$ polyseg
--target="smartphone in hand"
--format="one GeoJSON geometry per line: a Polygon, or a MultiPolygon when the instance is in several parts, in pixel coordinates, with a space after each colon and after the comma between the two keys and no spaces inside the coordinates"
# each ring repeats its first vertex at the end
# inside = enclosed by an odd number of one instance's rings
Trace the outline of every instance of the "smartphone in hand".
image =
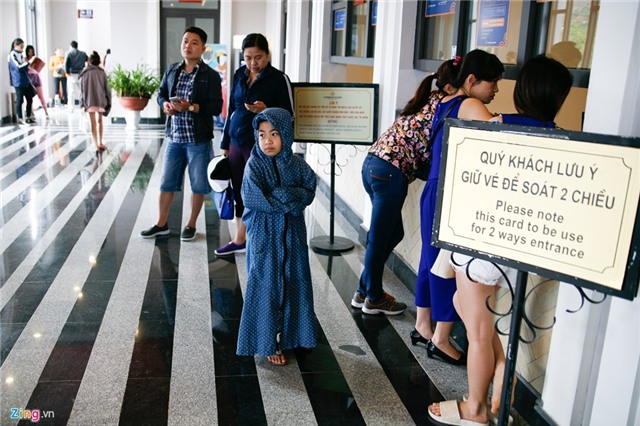
{"type": "Polygon", "coordinates": [[[176,102],[181,100],[181,98],[176,96],[172,96],[174,97],[170,97],[169,100],[171,102],[176,102]]]}

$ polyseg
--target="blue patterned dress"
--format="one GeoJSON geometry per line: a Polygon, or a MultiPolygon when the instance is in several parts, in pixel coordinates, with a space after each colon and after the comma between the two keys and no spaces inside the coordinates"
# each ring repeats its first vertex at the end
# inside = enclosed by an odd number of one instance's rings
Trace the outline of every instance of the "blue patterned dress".
{"type": "Polygon", "coordinates": [[[304,210],[314,200],[316,185],[316,175],[306,161],[292,152],[293,138],[292,117],[285,109],[269,108],[257,115],[253,122],[257,142],[257,129],[261,121],[269,121],[280,133],[282,141],[282,151],[274,157],[269,157],[260,150],[259,143],[255,144],[245,170],[242,187],[242,195],[246,209],[242,218],[247,227],[247,263],[248,281],[240,324],[237,348],[237,355],[253,355],[270,356],[281,350],[316,346],[315,319],[304,210]],[[281,343],[276,342],[279,333],[281,343]]]}

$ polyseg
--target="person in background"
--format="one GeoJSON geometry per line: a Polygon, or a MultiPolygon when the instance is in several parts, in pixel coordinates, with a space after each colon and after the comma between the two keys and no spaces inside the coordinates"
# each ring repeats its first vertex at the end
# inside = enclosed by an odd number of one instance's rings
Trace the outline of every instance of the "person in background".
{"type": "Polygon", "coordinates": [[[114,63],[113,56],[111,53],[111,49],[109,47],[106,51],[105,55],[102,62],[102,66],[106,73],[108,74],[112,71],[114,67],[114,63]]]}
{"type": "Polygon", "coordinates": [[[111,108],[111,91],[105,71],[100,66],[100,55],[95,51],[90,55],[88,65],[80,72],[81,94],[81,107],[89,114],[91,125],[91,132],[97,154],[107,149],[103,142],[103,115],[107,116],[111,108]]]}
{"type": "Polygon", "coordinates": [[[304,159],[293,154],[293,126],[291,113],[283,108],[267,108],[256,116],[253,121],[257,142],[252,149],[252,154],[246,165],[242,189],[245,208],[242,218],[247,227],[248,234],[247,255],[247,286],[238,335],[237,355],[244,356],[262,355],[275,365],[284,365],[288,361],[283,351],[299,348],[309,349],[316,346],[315,319],[304,210],[314,200],[316,187],[316,175],[304,159]]]}
{"type": "MultiPolygon", "coordinates": [[[[360,309],[367,314],[379,314],[396,315],[402,313],[406,308],[406,304],[399,302],[383,290],[382,278],[386,260],[403,237],[402,209],[408,190],[408,185],[416,179],[416,174],[421,164],[429,163],[429,141],[433,114],[440,99],[456,90],[451,84],[457,72],[453,59],[443,63],[435,73],[428,76],[421,82],[413,97],[406,105],[391,127],[385,131],[371,147],[362,167],[362,182],[372,202],[371,220],[368,233],[363,272],[360,277],[359,286],[352,299],[351,306],[360,309]],[[434,80],[438,90],[431,90],[434,80]]],[[[426,342],[415,330],[411,337],[414,345],[419,341],[426,342]]],[[[424,328],[425,335],[430,339],[432,332],[430,326],[424,328]]]]}
{"type": "Polygon", "coordinates": [[[220,146],[224,155],[229,157],[232,174],[232,184],[235,202],[236,232],[232,241],[218,248],[214,251],[216,255],[221,256],[244,252],[246,247],[246,228],[242,220],[244,208],[241,192],[241,188],[245,166],[251,154],[255,141],[253,132],[252,121],[254,117],[268,107],[280,107],[293,114],[293,104],[291,84],[288,77],[282,72],[271,66],[269,59],[269,48],[267,39],[262,34],[255,33],[245,36],[242,45],[242,51],[245,64],[235,72],[229,102],[229,107],[220,146]]]}
{"type": "Polygon", "coordinates": [[[188,27],[183,34],[181,45],[182,61],[169,66],[165,72],[158,95],[158,103],[168,117],[165,126],[165,135],[168,141],[164,157],[159,200],[159,212],[156,224],[150,228],[140,232],[140,237],[149,238],[169,234],[168,219],[169,211],[176,192],[182,189],[185,169],[188,167],[192,192],[190,217],[181,234],[181,241],[192,241],[196,235],[196,220],[202,208],[205,195],[211,192],[207,172],[207,167],[213,153],[211,142],[213,138],[213,116],[218,115],[222,106],[221,83],[219,75],[201,60],[206,47],[207,33],[199,27],[188,27]]]}
{"type": "MultiPolygon", "coordinates": [[[[47,108],[47,102],[45,98],[41,79],[39,73],[33,66],[29,66],[27,71],[29,75],[30,80],[35,90],[42,107],[45,113],[47,119],[49,119],[49,116],[47,108]]],[[[34,46],[28,44],[25,49],[25,55],[27,60],[31,62],[36,60],[30,58],[36,58],[34,46]]],[[[30,117],[35,121],[35,116],[30,117]]]]}
{"type": "Polygon", "coordinates": [[[64,67],[64,63],[65,59],[63,50],[60,48],[56,48],[55,54],[50,57],[49,62],[49,69],[51,70],[54,82],[54,99],[56,94],[59,96],[60,102],[62,105],[66,105],[67,101],[67,76],[64,67]]]}
{"type": "Polygon", "coordinates": [[[10,84],[14,87],[16,95],[16,113],[19,124],[32,124],[36,122],[31,118],[32,114],[32,99],[35,94],[34,90],[28,75],[28,69],[30,65],[30,61],[33,62],[33,57],[29,62],[23,58],[24,41],[20,38],[15,38],[11,45],[11,50],[8,56],[8,61],[10,84]],[[26,117],[23,121],[22,104],[26,98],[26,117]]]}
{"type": "MultiPolygon", "coordinates": [[[[430,245],[435,215],[443,128],[441,127],[433,136],[431,169],[420,200],[422,248],[416,287],[416,303],[417,307],[416,328],[421,334],[429,331],[425,329],[424,324],[429,324],[429,319],[438,323],[431,339],[427,343],[427,353],[430,358],[435,357],[445,362],[455,365],[464,365],[467,360],[465,354],[461,353],[452,345],[449,336],[454,323],[460,320],[453,305],[453,296],[456,290],[455,278],[447,279],[434,275],[431,271],[440,249],[430,245]]],[[[463,57],[459,73],[452,84],[459,89],[452,95],[443,98],[437,108],[433,124],[434,128],[447,117],[472,119],[489,121],[493,116],[484,105],[491,102],[498,91],[497,83],[504,71],[504,66],[496,56],[480,50],[473,50],[463,57]]]]}
{"type": "Polygon", "coordinates": [[[65,71],[67,75],[68,90],[69,104],[68,104],[71,111],[75,108],[76,98],[80,102],[81,90],[79,82],[79,74],[85,66],[88,60],[88,56],[84,51],[78,50],[78,43],[75,41],[71,41],[70,46],[70,50],[66,53],[64,65],[65,71]]]}
{"type": "MultiPolygon", "coordinates": [[[[494,326],[494,316],[486,306],[487,300],[493,308],[497,291],[500,286],[507,286],[505,277],[514,278],[517,271],[482,260],[458,253],[453,253],[450,262],[456,273],[457,290],[453,299],[455,307],[465,325],[469,342],[467,367],[468,373],[468,399],[459,404],[459,413],[462,418],[482,423],[488,420],[494,422],[499,411],[506,362],[503,347],[494,326]],[[486,406],[490,382],[494,382],[490,409],[486,406]]],[[[571,74],[563,64],[551,58],[540,56],[531,59],[522,67],[514,88],[514,103],[518,114],[503,114],[491,121],[537,127],[556,128],[554,120],[569,93],[573,82],[571,74]]],[[[442,410],[442,405],[436,404],[429,409],[432,417],[442,410]]],[[[439,404],[450,404],[454,409],[455,400],[439,404]]]]}

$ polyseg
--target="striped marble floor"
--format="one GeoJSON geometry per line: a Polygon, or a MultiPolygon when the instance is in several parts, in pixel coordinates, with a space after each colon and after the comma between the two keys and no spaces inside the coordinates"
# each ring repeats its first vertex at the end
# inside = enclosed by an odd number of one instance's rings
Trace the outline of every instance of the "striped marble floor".
{"type": "MultiPolygon", "coordinates": [[[[162,131],[158,126],[127,133],[122,125],[106,125],[105,139],[110,151],[96,157],[88,134],[79,129],[79,113],[53,112],[53,120],[29,127],[5,126],[0,129],[0,224],[2,261],[0,265],[0,424],[28,424],[38,416],[41,424],[105,425],[324,424],[428,424],[426,407],[430,402],[458,396],[466,381],[465,370],[427,359],[423,346],[412,347],[408,335],[416,318],[412,293],[387,270],[385,289],[411,306],[405,314],[392,318],[363,315],[349,306],[362,267],[363,249],[358,243],[353,251],[330,257],[310,252],[319,344],[312,352],[290,354],[288,366],[278,368],[259,358],[235,356],[235,346],[246,281],[245,255],[217,259],[212,250],[230,239],[230,222],[220,221],[210,201],[197,221],[198,236],[193,242],[181,243],[179,234],[187,219],[189,192],[177,196],[170,215],[171,236],[154,240],[142,240],[137,233],[155,222],[163,145],[162,131]]],[[[305,212],[310,236],[328,234],[327,200],[319,190],[315,203],[305,212]]],[[[356,240],[356,232],[337,213],[335,233],[356,240]]]]}

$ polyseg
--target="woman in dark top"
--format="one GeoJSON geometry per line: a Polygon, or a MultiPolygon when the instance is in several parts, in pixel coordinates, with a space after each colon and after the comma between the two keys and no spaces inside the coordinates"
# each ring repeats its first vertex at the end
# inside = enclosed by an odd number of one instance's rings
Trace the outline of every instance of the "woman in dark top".
{"type": "MultiPolygon", "coordinates": [[[[468,397],[463,402],[449,401],[433,404],[428,408],[430,417],[441,423],[444,419],[443,412],[458,412],[460,418],[481,424],[487,422],[496,423],[496,415],[499,411],[505,364],[504,350],[494,327],[494,317],[485,304],[495,302],[495,295],[503,280],[502,273],[493,263],[454,252],[450,262],[456,272],[456,291],[453,300],[456,309],[465,324],[469,343],[467,368],[468,378],[468,397]],[[493,391],[490,408],[487,404],[489,385],[493,380],[493,391]]],[[[572,77],[566,67],[557,61],[546,57],[537,57],[528,61],[523,67],[516,82],[514,93],[514,103],[518,114],[504,114],[490,121],[539,127],[555,127],[554,120],[569,92],[572,85],[572,77]]],[[[506,267],[501,267],[506,275],[511,275],[506,267]]]]}
{"type": "Polygon", "coordinates": [[[234,74],[227,117],[220,147],[225,155],[229,157],[234,195],[235,205],[236,234],[230,242],[215,250],[215,254],[221,256],[244,252],[246,248],[246,228],[241,219],[244,209],[241,193],[241,187],[245,167],[255,143],[255,137],[252,122],[254,117],[265,109],[272,107],[279,107],[285,109],[293,115],[293,102],[291,84],[289,78],[282,72],[270,65],[269,58],[269,48],[267,39],[261,34],[254,33],[246,36],[242,44],[242,48],[245,65],[241,66],[234,74]]]}

